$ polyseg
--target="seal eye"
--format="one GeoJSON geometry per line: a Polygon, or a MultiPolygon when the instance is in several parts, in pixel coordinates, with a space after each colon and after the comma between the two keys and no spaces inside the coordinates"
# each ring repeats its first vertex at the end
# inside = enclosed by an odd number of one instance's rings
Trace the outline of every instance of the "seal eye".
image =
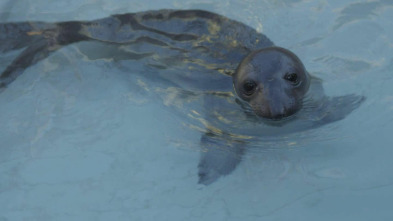
{"type": "Polygon", "coordinates": [[[249,96],[253,94],[255,90],[257,85],[256,84],[254,81],[247,81],[243,84],[243,88],[245,95],[249,96]]]}
{"type": "Polygon", "coordinates": [[[298,77],[296,73],[289,73],[291,74],[286,74],[284,77],[284,79],[290,82],[295,85],[297,85],[299,82],[298,77]]]}

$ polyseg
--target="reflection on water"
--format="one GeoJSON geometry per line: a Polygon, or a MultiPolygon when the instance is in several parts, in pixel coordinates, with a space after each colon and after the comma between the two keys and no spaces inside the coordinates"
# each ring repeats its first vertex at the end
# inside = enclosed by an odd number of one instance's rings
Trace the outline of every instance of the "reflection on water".
{"type": "MultiPolygon", "coordinates": [[[[0,96],[0,172],[0,220],[48,220],[61,219],[102,220],[112,219],[121,220],[183,219],[192,220],[253,220],[266,219],[287,220],[296,217],[313,220],[351,219],[355,220],[387,220],[393,216],[390,208],[392,203],[391,148],[392,115],[393,105],[391,68],[393,63],[392,1],[244,1],[232,0],[216,2],[187,0],[183,1],[170,0],[145,3],[138,1],[70,1],[66,4],[58,2],[18,0],[0,2],[0,22],[33,20],[38,21],[89,20],[113,14],[163,8],[201,8],[211,10],[247,24],[265,34],[278,45],[291,49],[300,57],[311,74],[323,79],[326,95],[362,94],[368,98],[363,105],[344,120],[314,130],[277,137],[270,136],[252,143],[238,168],[230,175],[207,187],[196,184],[198,171],[200,130],[204,130],[204,124],[197,119],[203,118],[203,101],[200,94],[165,87],[165,82],[154,82],[142,73],[170,73],[152,68],[148,69],[126,59],[130,54],[130,47],[116,48],[81,43],[63,48],[29,69],[0,96]]],[[[1,70],[19,53],[0,55],[1,70]]]]}
{"type": "Polygon", "coordinates": [[[335,30],[341,27],[341,26],[351,22],[363,19],[370,19],[377,16],[379,14],[378,13],[382,12],[389,7],[393,7],[393,2],[386,0],[381,0],[379,1],[361,2],[357,2],[350,4],[341,10],[340,9],[340,14],[341,14],[336,20],[336,24],[337,25],[333,26],[333,30],[335,30]]]}

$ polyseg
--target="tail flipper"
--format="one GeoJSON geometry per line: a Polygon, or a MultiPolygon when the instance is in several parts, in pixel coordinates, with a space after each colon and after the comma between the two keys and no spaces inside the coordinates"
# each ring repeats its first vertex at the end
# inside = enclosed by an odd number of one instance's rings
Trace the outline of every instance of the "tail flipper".
{"type": "Polygon", "coordinates": [[[0,53],[4,53],[13,50],[19,49],[30,46],[35,42],[43,38],[43,32],[46,30],[56,29],[56,25],[47,23],[39,22],[20,22],[16,23],[6,23],[0,24],[0,53]]]}
{"type": "Polygon", "coordinates": [[[65,45],[88,39],[79,33],[81,25],[81,23],[75,22],[65,22],[53,24],[38,22],[23,22],[21,23],[14,23],[0,24],[0,53],[2,53],[18,49],[25,48],[20,55],[16,57],[10,65],[0,74],[0,92],[20,75],[22,74],[25,69],[43,59],[47,57],[51,52],[55,51],[65,45]]]}
{"type": "Polygon", "coordinates": [[[50,50],[46,41],[44,40],[35,43],[27,48],[18,56],[14,60],[3,72],[0,77],[0,89],[4,88],[22,74],[25,69],[30,66],[34,64],[48,56],[50,52],[50,50]]]}

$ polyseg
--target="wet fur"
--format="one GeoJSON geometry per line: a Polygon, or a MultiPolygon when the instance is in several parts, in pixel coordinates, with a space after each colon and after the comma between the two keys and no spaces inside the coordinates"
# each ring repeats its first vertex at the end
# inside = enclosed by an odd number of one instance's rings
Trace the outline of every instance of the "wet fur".
{"type": "MultiPolygon", "coordinates": [[[[237,101],[235,97],[223,98],[218,95],[222,92],[233,92],[231,76],[242,59],[251,52],[263,48],[274,45],[267,37],[248,26],[220,15],[202,10],[160,10],[116,15],[92,21],[75,21],[54,23],[36,22],[29,22],[7,23],[0,24],[0,52],[4,53],[19,49],[24,49],[0,75],[0,92],[5,89],[23,73],[25,69],[48,57],[51,53],[64,46],[83,41],[94,41],[119,50],[123,46],[131,47],[135,51],[127,53],[130,60],[138,60],[157,71],[162,79],[167,80],[167,74],[171,73],[170,82],[184,89],[208,94],[205,99],[206,119],[211,122],[218,121],[216,116],[211,115],[213,108],[222,108],[229,103],[226,101],[230,98],[239,110],[239,115],[244,115],[245,122],[239,122],[247,125],[246,121],[259,122],[247,104],[237,101]],[[170,68],[187,65],[193,68],[188,71],[177,74],[170,68]],[[215,94],[211,92],[220,92],[215,94]]],[[[203,134],[200,141],[202,153],[200,162],[198,166],[199,174],[199,183],[207,185],[216,181],[219,177],[230,174],[236,168],[247,148],[246,142],[239,137],[233,136],[230,127],[221,127],[212,123],[203,134]],[[210,128],[218,128],[219,132],[210,128]]],[[[299,130],[310,129],[342,119],[359,106],[365,98],[355,95],[329,98],[324,95],[320,82],[314,84],[321,89],[315,93],[320,97],[316,99],[306,99],[302,102],[304,107],[302,113],[310,113],[305,115],[298,115],[298,119],[302,126],[294,127],[299,130]],[[301,118],[307,116],[314,116],[306,120],[301,118]]],[[[266,131],[274,134],[276,130],[280,133],[286,130],[286,124],[274,126],[266,131]]],[[[258,130],[252,128],[248,131],[258,134],[258,130]]],[[[240,129],[247,134],[246,130],[240,129]]],[[[261,120],[260,125],[264,124],[261,120]]]]}

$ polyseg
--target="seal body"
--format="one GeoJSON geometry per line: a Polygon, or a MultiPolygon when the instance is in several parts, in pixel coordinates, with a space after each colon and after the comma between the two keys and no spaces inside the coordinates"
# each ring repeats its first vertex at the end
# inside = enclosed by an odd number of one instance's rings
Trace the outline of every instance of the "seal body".
{"type": "Polygon", "coordinates": [[[58,49],[67,45],[80,42],[94,42],[106,49],[102,50],[91,48],[80,51],[88,56],[98,56],[116,61],[135,61],[146,67],[146,71],[143,75],[152,82],[158,82],[166,87],[162,90],[175,91],[179,94],[176,98],[179,102],[189,103],[194,97],[202,101],[203,113],[190,109],[186,110],[186,116],[195,119],[204,127],[200,142],[202,150],[199,165],[199,183],[207,185],[232,172],[240,162],[250,143],[256,138],[271,137],[310,129],[342,119],[359,106],[365,97],[354,95],[349,95],[338,97],[328,97],[324,94],[321,80],[309,75],[299,58],[293,53],[283,48],[277,47],[264,35],[246,25],[217,14],[200,10],[160,10],[116,15],[92,21],[75,21],[55,23],[35,22],[28,22],[0,24],[0,53],[6,53],[12,50],[23,49],[21,53],[0,75],[0,90],[3,90],[30,66],[45,58],[58,49]],[[103,53],[109,48],[110,53],[103,53]]]}

